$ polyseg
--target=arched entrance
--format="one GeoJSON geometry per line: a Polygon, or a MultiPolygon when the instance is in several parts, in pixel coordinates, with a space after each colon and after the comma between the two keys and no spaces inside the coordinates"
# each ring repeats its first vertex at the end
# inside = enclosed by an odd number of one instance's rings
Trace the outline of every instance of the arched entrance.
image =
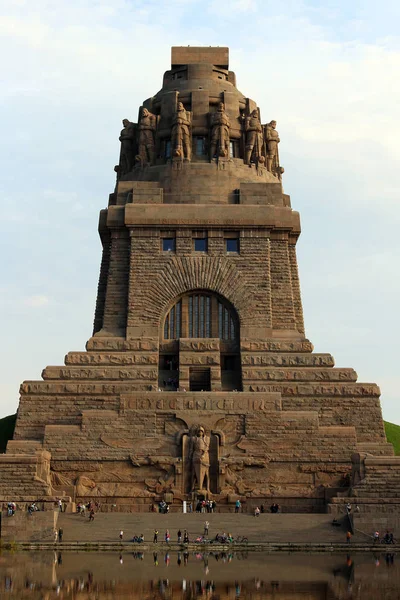
{"type": "MultiPolygon", "coordinates": [[[[179,296],[169,308],[161,324],[160,340],[159,381],[160,388],[171,392],[181,388],[180,367],[182,363],[179,356],[183,345],[187,345],[188,341],[198,342],[197,348],[203,349],[202,354],[191,358],[193,364],[188,365],[189,371],[189,376],[184,378],[191,391],[206,391],[211,389],[234,390],[241,390],[240,337],[240,327],[238,315],[231,303],[218,294],[204,290],[196,290],[179,296]],[[219,388],[215,383],[216,378],[215,374],[219,368],[219,388]],[[218,351],[218,361],[214,354],[218,351]],[[204,352],[208,347],[209,353],[204,352]]],[[[195,349],[197,344],[193,343],[190,349],[195,349]]]]}

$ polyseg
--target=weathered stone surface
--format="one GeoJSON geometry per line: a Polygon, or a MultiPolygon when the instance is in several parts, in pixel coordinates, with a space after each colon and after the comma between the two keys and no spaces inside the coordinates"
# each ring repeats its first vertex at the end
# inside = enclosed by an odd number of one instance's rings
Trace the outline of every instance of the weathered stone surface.
{"type": "Polygon", "coordinates": [[[171,71],[165,72],[163,88],[140,107],[137,123],[124,119],[116,187],[105,210],[100,212],[99,229],[103,248],[93,332],[84,352],[68,352],[64,366],[46,366],[41,381],[23,381],[14,438],[0,461],[0,500],[51,499],[62,494],[75,500],[100,498],[103,506],[129,510],[166,498],[178,504],[200,492],[216,499],[220,506],[240,497],[254,503],[278,497],[281,504],[308,510],[323,510],[329,500],[331,510],[340,510],[349,490],[366,511],[386,494],[390,502],[380,502],[389,512],[400,505],[400,466],[385,438],[377,384],[357,382],[357,374],[352,368],[336,368],[331,354],[313,353],[313,345],[305,336],[296,251],[301,219],[282,190],[277,133],[269,115],[265,126],[257,104],[236,89],[234,74],[228,70],[227,48],[189,48],[174,49],[171,71]]]}

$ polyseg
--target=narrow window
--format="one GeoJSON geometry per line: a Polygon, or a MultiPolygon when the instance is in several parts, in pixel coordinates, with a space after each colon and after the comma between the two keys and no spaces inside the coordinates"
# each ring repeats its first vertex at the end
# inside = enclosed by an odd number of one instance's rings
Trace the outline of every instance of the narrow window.
{"type": "Polygon", "coordinates": [[[225,240],[226,252],[231,253],[239,253],[239,239],[237,238],[228,238],[226,239],[225,240]]]}
{"type": "Polygon", "coordinates": [[[205,156],[206,154],[206,141],[205,137],[195,137],[194,140],[194,147],[196,156],[205,156]]]}
{"type": "Polygon", "coordinates": [[[194,250],[197,252],[207,252],[208,245],[207,242],[207,238],[195,238],[194,241],[194,250]]]}
{"type": "Polygon", "coordinates": [[[162,250],[165,252],[175,252],[175,238],[169,237],[167,238],[163,238],[162,241],[162,250]]]}
{"type": "Polygon", "coordinates": [[[171,158],[171,140],[167,140],[165,143],[165,158],[167,159],[171,158]]]}

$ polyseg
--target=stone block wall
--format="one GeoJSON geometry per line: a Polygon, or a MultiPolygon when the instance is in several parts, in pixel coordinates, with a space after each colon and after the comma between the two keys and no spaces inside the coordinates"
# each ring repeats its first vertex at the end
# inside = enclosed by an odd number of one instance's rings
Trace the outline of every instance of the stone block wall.
{"type": "Polygon", "coordinates": [[[7,517],[7,511],[3,510],[1,514],[1,542],[30,541],[50,542],[54,541],[54,532],[57,527],[58,511],[40,511],[30,514],[26,511],[21,511],[17,510],[13,516],[7,517]]]}

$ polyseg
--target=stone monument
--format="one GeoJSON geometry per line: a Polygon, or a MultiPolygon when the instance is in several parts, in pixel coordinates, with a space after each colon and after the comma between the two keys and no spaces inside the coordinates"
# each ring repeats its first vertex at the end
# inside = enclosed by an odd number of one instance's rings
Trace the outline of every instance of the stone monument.
{"type": "Polygon", "coordinates": [[[239,497],[247,510],[274,499],[287,511],[334,511],[355,497],[362,511],[396,511],[400,505],[400,462],[385,437],[377,384],[359,383],[353,368],[336,368],[331,354],[315,352],[305,333],[296,253],[301,221],[281,183],[276,121],[263,125],[258,104],[237,89],[235,75],[228,67],[228,48],[173,47],[171,69],[165,73],[161,90],[143,102],[137,124],[124,119],[116,186],[107,208],[100,211],[99,232],[103,249],[93,330],[84,352],[68,352],[63,366],[47,366],[40,381],[23,381],[14,438],[0,457],[0,499],[20,502],[61,497],[72,503],[100,497],[102,509],[149,510],[150,505],[164,499],[180,508],[183,501],[209,496],[228,511],[239,497]]]}

